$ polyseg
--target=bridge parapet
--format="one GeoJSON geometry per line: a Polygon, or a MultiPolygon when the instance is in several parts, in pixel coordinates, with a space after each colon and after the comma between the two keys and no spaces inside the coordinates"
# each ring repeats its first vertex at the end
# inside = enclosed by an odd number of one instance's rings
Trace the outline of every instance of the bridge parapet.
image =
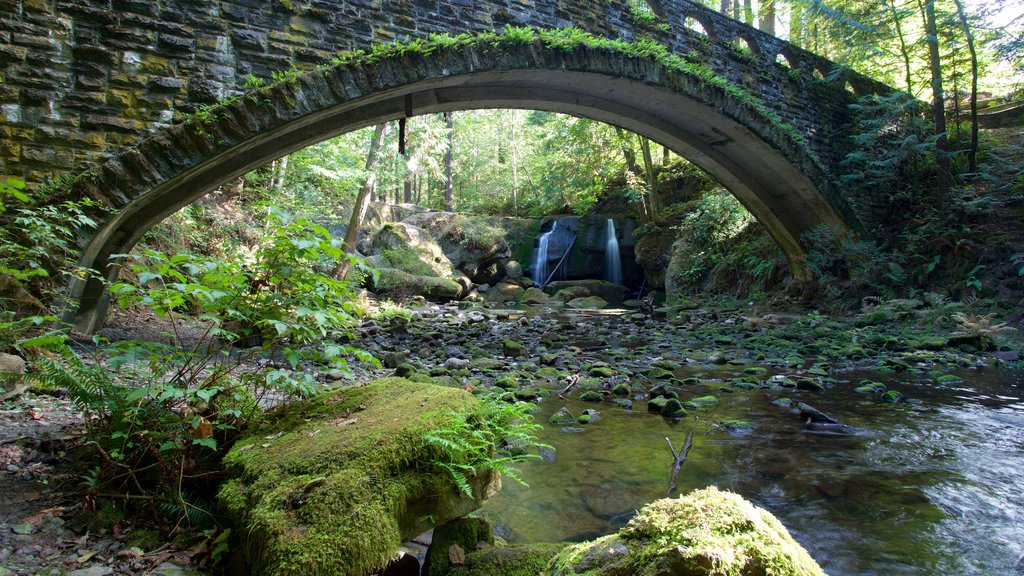
{"type": "Polygon", "coordinates": [[[815,79],[815,71],[828,78],[835,64],[688,0],[651,0],[652,15],[631,0],[571,0],[536,2],[520,0],[229,0],[206,2],[185,0],[0,0],[0,174],[15,175],[34,181],[64,173],[78,173],[174,121],[177,115],[243,91],[250,76],[267,78],[291,68],[310,69],[340,53],[385,43],[440,34],[500,32],[507,26],[529,26],[543,29],[577,27],[595,35],[628,41],[648,38],[664,44],[679,56],[704,65],[756,97],[784,123],[794,127],[825,166],[831,166],[840,152],[834,144],[848,126],[846,105],[853,96],[841,87],[847,81],[857,92],[889,90],[851,71],[844,71],[832,81],[815,79]],[[686,26],[699,21],[704,35],[686,26]],[[781,54],[790,67],[776,63],[781,54]]]}

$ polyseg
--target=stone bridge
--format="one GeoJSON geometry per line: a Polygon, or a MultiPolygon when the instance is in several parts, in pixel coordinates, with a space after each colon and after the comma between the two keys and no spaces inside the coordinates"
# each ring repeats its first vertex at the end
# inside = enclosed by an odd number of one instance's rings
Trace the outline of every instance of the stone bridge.
{"type": "MultiPolygon", "coordinates": [[[[475,108],[533,108],[574,114],[616,124],[661,142],[711,173],[766,225],[785,252],[797,281],[807,278],[801,234],[818,223],[856,232],[867,199],[847,198],[838,189],[836,171],[851,124],[847,106],[857,94],[891,90],[852,71],[687,0],[571,0],[531,2],[520,0],[247,0],[0,0],[0,174],[19,176],[34,183],[60,175],[80,175],[65,193],[93,197],[102,207],[101,228],[83,243],[81,263],[112,279],[119,271],[109,255],[127,252],[148,228],[226,181],[285,154],[345,132],[405,116],[475,108]],[[251,77],[280,79],[268,87],[247,90],[251,77]],[[408,48],[370,49],[394,41],[408,48]]],[[[70,318],[85,331],[102,322],[106,296],[102,281],[84,280],[72,286],[70,318]]]]}

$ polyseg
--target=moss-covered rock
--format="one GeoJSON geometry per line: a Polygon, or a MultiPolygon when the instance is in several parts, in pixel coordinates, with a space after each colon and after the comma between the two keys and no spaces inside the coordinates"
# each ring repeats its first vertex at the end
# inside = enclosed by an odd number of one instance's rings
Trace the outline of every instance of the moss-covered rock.
{"type": "Polygon", "coordinates": [[[607,378],[611,377],[615,375],[615,370],[609,367],[603,366],[596,366],[589,370],[588,374],[593,377],[603,378],[607,378]]]}
{"type": "Polygon", "coordinates": [[[468,554],[464,566],[454,568],[450,576],[538,576],[546,573],[547,567],[551,559],[565,546],[561,543],[555,544],[534,543],[526,545],[518,545],[493,549],[486,549],[468,554]]]}
{"type": "Polygon", "coordinates": [[[476,550],[482,546],[494,546],[494,537],[489,524],[484,518],[461,518],[440,526],[434,530],[432,540],[421,571],[421,576],[446,576],[450,574],[453,568],[450,552],[452,546],[458,546],[464,553],[476,550]]]}
{"type": "Polygon", "coordinates": [[[526,349],[523,344],[515,340],[507,339],[502,343],[503,354],[508,357],[518,357],[526,355],[526,349]]]}
{"type": "Polygon", "coordinates": [[[463,497],[446,471],[427,465],[441,455],[423,437],[472,411],[479,401],[463,390],[388,378],[357,388],[344,388],[272,411],[229,452],[224,461],[230,477],[218,494],[220,503],[246,537],[241,551],[249,574],[361,576],[384,565],[393,556],[399,543],[429,528],[433,522],[444,522],[470,513],[499,486],[496,474],[483,473],[474,480],[474,498],[463,497]]]}
{"type": "Polygon", "coordinates": [[[616,534],[585,543],[567,546],[551,562],[546,573],[556,576],[615,576],[636,574],[654,576],[824,576],[824,572],[772,514],[755,506],[737,495],[710,487],[676,499],[663,499],[644,507],[630,523],[616,534]]]}
{"type": "Polygon", "coordinates": [[[577,419],[566,407],[562,407],[554,414],[550,417],[549,421],[556,426],[568,426],[574,424],[577,419]]]}
{"type": "Polygon", "coordinates": [[[557,294],[564,289],[577,289],[577,294],[582,293],[578,289],[583,288],[587,293],[575,298],[594,296],[598,297],[608,304],[615,306],[621,306],[625,299],[629,298],[631,294],[630,288],[603,280],[594,279],[578,280],[557,281],[547,284],[544,289],[548,294],[557,294]]]}
{"type": "Polygon", "coordinates": [[[373,282],[372,287],[375,291],[386,294],[403,297],[418,296],[435,300],[449,300],[456,299],[463,295],[464,290],[463,286],[454,280],[440,277],[413,274],[394,268],[380,268],[378,278],[373,282]]]}

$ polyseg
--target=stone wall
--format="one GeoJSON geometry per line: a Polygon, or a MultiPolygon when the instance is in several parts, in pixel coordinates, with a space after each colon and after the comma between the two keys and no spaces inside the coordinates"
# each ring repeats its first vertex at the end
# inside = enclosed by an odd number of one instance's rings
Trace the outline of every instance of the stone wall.
{"type": "Polygon", "coordinates": [[[519,0],[233,0],[0,0],[0,175],[14,175],[34,183],[61,174],[77,174],[203,104],[210,104],[243,90],[249,77],[271,78],[275,72],[311,68],[338,53],[407,38],[425,38],[434,33],[500,31],[507,25],[559,28],[576,26],[598,35],[632,41],[649,36],[671,47],[675,53],[706,63],[718,73],[755,94],[784,121],[795,127],[827,166],[835,162],[837,146],[849,123],[845,107],[852,95],[842,87],[847,81],[857,91],[878,91],[886,88],[852,72],[843,73],[839,85],[814,78],[833,69],[833,63],[686,0],[652,0],[653,11],[665,18],[653,18],[627,0],[573,0],[538,2],[519,0]],[[699,21],[704,33],[691,29],[699,21]],[[739,37],[747,47],[735,47],[739,37]]]}

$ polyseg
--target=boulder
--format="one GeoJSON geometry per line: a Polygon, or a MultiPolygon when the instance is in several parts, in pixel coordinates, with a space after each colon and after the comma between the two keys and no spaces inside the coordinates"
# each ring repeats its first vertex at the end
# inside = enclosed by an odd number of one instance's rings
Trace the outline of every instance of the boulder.
{"type": "Polygon", "coordinates": [[[526,290],[522,299],[522,303],[535,305],[548,304],[550,301],[550,297],[540,289],[535,287],[531,287],[526,290]]]}
{"type": "Polygon", "coordinates": [[[468,477],[472,498],[460,490],[448,470],[430,463],[439,460],[441,450],[424,437],[475,411],[480,402],[463,389],[423,384],[390,377],[361,387],[347,387],[272,410],[237,442],[224,459],[228,477],[218,492],[219,503],[245,537],[237,550],[241,573],[260,574],[361,576],[383,568],[394,556],[399,544],[432,527],[465,516],[500,488],[500,477],[491,470],[468,477]]]}
{"type": "Polygon", "coordinates": [[[505,272],[508,279],[512,281],[516,281],[523,276],[523,272],[522,265],[517,261],[511,260],[505,263],[505,272]]]}
{"type": "Polygon", "coordinates": [[[636,263],[641,266],[646,275],[648,285],[660,288],[665,286],[666,271],[668,268],[672,253],[672,247],[676,234],[675,230],[670,226],[662,226],[654,228],[637,239],[634,250],[636,263]]]}
{"type": "Polygon", "coordinates": [[[7,376],[0,380],[0,401],[7,400],[18,396],[31,387],[31,381],[26,378],[18,378],[10,376],[15,375],[24,374],[26,365],[24,359],[15,355],[4,353],[0,353],[0,373],[7,376]]]}
{"type": "Polygon", "coordinates": [[[496,285],[484,295],[485,299],[492,302],[506,302],[511,301],[520,302],[524,297],[526,292],[522,287],[515,284],[507,283],[502,282],[496,285]]]}
{"type": "Polygon", "coordinates": [[[491,547],[494,543],[494,537],[490,526],[486,520],[481,518],[461,518],[438,527],[434,530],[431,543],[426,556],[421,574],[425,576],[448,576],[456,564],[452,560],[461,550],[462,555],[459,559],[459,565],[465,561],[464,554],[485,547],[491,547]],[[454,545],[458,550],[453,549],[454,545]]]}
{"type": "Polygon", "coordinates": [[[551,282],[545,288],[545,292],[551,294],[555,294],[564,289],[574,287],[587,289],[590,295],[597,296],[614,306],[621,306],[625,300],[629,298],[632,294],[631,290],[627,287],[602,280],[592,279],[588,280],[572,280],[551,282]]]}
{"type": "MultiPolygon", "coordinates": [[[[506,273],[506,262],[512,255],[508,238],[509,234],[506,219],[498,218],[491,218],[448,212],[426,212],[412,215],[404,221],[427,231],[438,243],[455,268],[463,272],[476,283],[493,282],[506,273]]],[[[520,266],[519,277],[523,273],[520,266]]]]}
{"type": "Polygon", "coordinates": [[[454,280],[456,276],[453,265],[440,246],[427,232],[416,226],[403,222],[392,222],[384,225],[372,239],[370,245],[370,255],[383,258],[383,266],[399,269],[412,275],[440,277],[454,280]]]}
{"type": "Polygon", "coordinates": [[[662,499],[646,506],[619,532],[593,541],[567,546],[552,559],[543,573],[558,576],[585,574],[589,576],[616,576],[630,574],[642,574],[654,576],[700,576],[710,574],[737,576],[824,576],[824,572],[772,514],[755,506],[736,494],[709,487],[676,499],[662,499]]]}

